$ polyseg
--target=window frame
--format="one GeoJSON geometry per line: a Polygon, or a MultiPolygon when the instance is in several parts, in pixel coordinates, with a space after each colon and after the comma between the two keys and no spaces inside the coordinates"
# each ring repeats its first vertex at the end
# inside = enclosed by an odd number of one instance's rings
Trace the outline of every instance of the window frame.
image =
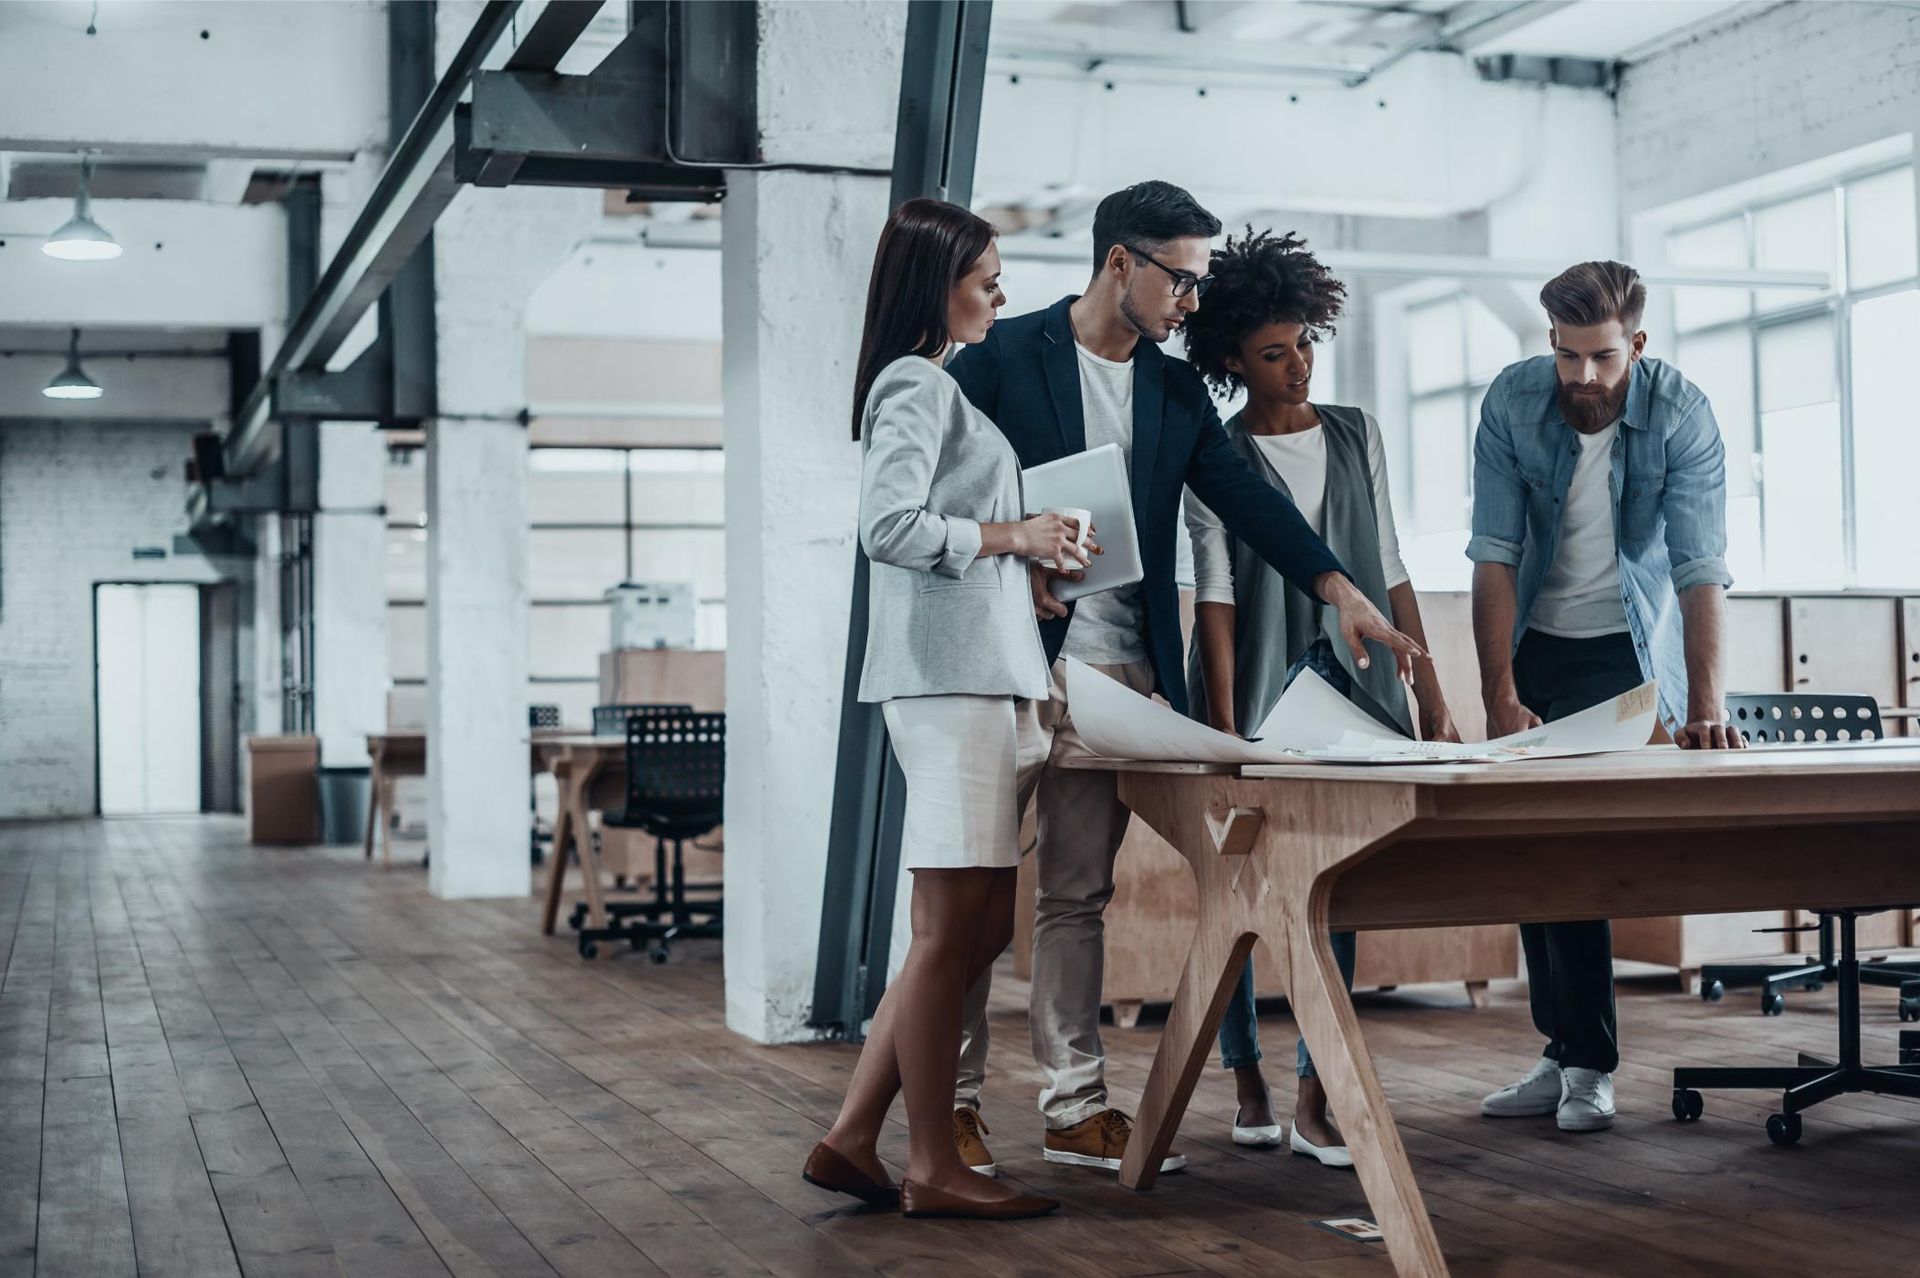
{"type": "Polygon", "coordinates": [[[1768,464],[1761,394],[1760,341],[1765,330],[1823,317],[1831,319],[1841,438],[1841,493],[1843,562],[1838,582],[1819,583],[1820,588],[1853,589],[1859,580],[1855,415],[1853,402],[1852,329],[1854,308],[1860,303],[1920,288],[1920,273],[1858,290],[1852,287],[1848,219],[1848,187],[1896,171],[1911,171],[1917,160],[1905,157],[1869,165],[1745,201],[1733,207],[1659,228],[1663,255],[1674,237],[1738,217],[1744,229],[1747,269],[1757,269],[1756,217],[1763,211],[1825,192],[1833,199],[1835,219],[1835,262],[1833,287],[1790,304],[1762,311],[1753,298],[1744,316],[1682,329],[1675,314],[1672,325],[1674,341],[1745,330],[1748,339],[1754,447],[1760,461],[1756,482],[1763,584],[1772,583],[1767,543],[1768,464]]]}

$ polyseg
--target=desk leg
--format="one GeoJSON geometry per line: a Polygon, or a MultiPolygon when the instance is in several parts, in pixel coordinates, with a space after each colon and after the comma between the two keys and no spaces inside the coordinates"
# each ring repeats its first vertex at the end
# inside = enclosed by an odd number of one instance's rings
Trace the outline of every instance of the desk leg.
{"type": "Polygon", "coordinates": [[[380,808],[380,791],[382,782],[381,769],[377,761],[371,770],[369,798],[364,845],[364,859],[370,862],[373,854],[374,835],[380,808]]]}
{"type": "Polygon", "coordinates": [[[380,814],[380,834],[383,869],[391,869],[391,833],[393,822],[393,804],[394,784],[391,778],[383,778],[379,790],[380,814]]]}
{"type": "Polygon", "coordinates": [[[1119,1176],[1121,1184],[1137,1190],[1151,1189],[1173,1141],[1199,1075],[1209,1059],[1222,1017],[1257,937],[1229,916],[1203,914],[1194,936],[1159,1046],[1153,1061],[1119,1176]]]}
{"type": "Polygon", "coordinates": [[[554,772],[562,794],[554,829],[548,879],[542,913],[542,934],[552,936],[555,930],[557,913],[563,896],[565,874],[568,861],[567,842],[572,830],[572,809],[568,794],[569,770],[564,763],[555,765],[554,772]]]}
{"type": "Polygon", "coordinates": [[[578,853],[588,905],[589,921],[594,928],[604,928],[608,923],[602,895],[601,861],[594,847],[593,832],[588,813],[587,800],[597,769],[590,768],[576,778],[569,800],[572,810],[573,837],[578,853]]]}
{"type": "Polygon", "coordinates": [[[1400,1278],[1443,1278],[1449,1272],[1331,949],[1326,909],[1332,876],[1324,876],[1307,899],[1288,900],[1283,906],[1290,959],[1286,982],[1290,1003],[1355,1163],[1356,1170],[1400,1278]]]}

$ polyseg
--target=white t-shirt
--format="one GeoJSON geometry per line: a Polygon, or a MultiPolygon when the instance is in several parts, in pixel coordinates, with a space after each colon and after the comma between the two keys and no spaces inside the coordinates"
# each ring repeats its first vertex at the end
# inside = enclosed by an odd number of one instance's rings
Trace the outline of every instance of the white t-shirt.
{"type": "MultiPolygon", "coordinates": [[[[1286,483],[1302,515],[1317,534],[1323,535],[1327,458],[1326,431],[1318,424],[1306,430],[1285,434],[1252,436],[1257,447],[1286,483]]],[[[1232,538],[1218,517],[1189,489],[1185,498],[1186,521],[1193,547],[1196,603],[1233,603],[1232,538]]],[[[1378,426],[1372,415],[1365,415],[1366,453],[1377,518],[1377,530],[1386,588],[1390,589],[1410,580],[1400,555],[1392,513],[1384,450],[1378,426]]]]}
{"type": "MultiPolygon", "coordinates": [[[[1148,660],[1143,609],[1138,583],[1086,596],[1076,604],[1063,651],[1089,664],[1123,664],[1148,660]]],[[[1130,476],[1133,417],[1133,363],[1114,362],[1095,355],[1077,344],[1086,444],[1090,450],[1112,442],[1119,445],[1130,476]]]]}
{"type": "Polygon", "coordinates": [[[1617,421],[1595,434],[1576,434],[1581,451],[1562,508],[1556,553],[1529,616],[1530,627],[1561,638],[1590,638],[1629,630],[1620,586],[1611,481],[1611,452],[1621,426],[1617,421]]]}

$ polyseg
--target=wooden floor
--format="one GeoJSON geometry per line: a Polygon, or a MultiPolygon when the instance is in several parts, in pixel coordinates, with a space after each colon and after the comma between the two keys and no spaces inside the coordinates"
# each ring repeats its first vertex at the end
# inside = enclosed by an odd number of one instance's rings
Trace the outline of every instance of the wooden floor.
{"type": "MultiPolygon", "coordinates": [[[[0,824],[0,1275],[366,1274],[797,1275],[1382,1275],[1384,1253],[1310,1227],[1310,1220],[1365,1212],[1355,1178],[1286,1154],[1240,1151],[1230,1144],[1231,1082],[1217,1069],[1202,1079],[1181,1143],[1193,1167],[1138,1196],[1106,1176],[1043,1165],[1019,983],[1007,977],[996,1000],[990,1142],[1006,1174],[1067,1200],[1059,1216],[1018,1226],[911,1221],[848,1207],[798,1179],[800,1160],[834,1113],[855,1051],[835,1044],[764,1049],[724,1030],[718,944],[689,943],[662,969],[633,954],[583,965],[566,941],[537,936],[534,902],[436,902],[416,868],[380,872],[349,851],[247,849],[235,820],[0,824]]],[[[1621,1119],[1612,1133],[1564,1137],[1548,1120],[1482,1122],[1476,1100],[1527,1066],[1539,1050],[1517,982],[1476,1013],[1451,989],[1362,997],[1361,1016],[1456,1275],[1899,1275],[1920,1271],[1920,1105],[1854,1097],[1814,1110],[1799,1148],[1767,1144],[1762,1097],[1710,1096],[1706,1120],[1686,1128],[1669,1120],[1667,1071],[1675,1062],[1772,1061],[1828,1047],[1834,994],[1792,995],[1784,1018],[1761,1019],[1743,995],[1712,1008],[1674,992],[1671,980],[1622,985],[1621,1119]]],[[[1137,1099],[1156,1042],[1148,1026],[1106,1032],[1117,1104],[1137,1099]]],[[[1292,1023],[1279,1014],[1262,1022],[1279,1099],[1291,1101],[1292,1023]]],[[[1869,1058],[1892,1059],[1896,1027],[1891,991],[1868,990],[1869,1058]]],[[[882,1154],[902,1165],[905,1129],[895,1125],[882,1154]]]]}

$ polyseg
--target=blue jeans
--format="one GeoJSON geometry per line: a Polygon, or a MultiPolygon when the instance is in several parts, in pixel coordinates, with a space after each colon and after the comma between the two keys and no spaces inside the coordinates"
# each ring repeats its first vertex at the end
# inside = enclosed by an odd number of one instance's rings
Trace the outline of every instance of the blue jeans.
{"type": "MultiPolygon", "coordinates": [[[[1218,1036],[1223,1066],[1231,1070],[1252,1066],[1262,1059],[1258,1038],[1253,965],[1250,957],[1224,1014],[1218,1036]]],[[[1351,684],[1344,669],[1339,664],[1328,641],[1322,637],[1289,667],[1285,681],[1288,686],[1303,668],[1311,668],[1342,695],[1350,695],[1351,684]]],[[[1332,948],[1346,988],[1351,990],[1356,962],[1356,934],[1336,932],[1331,934],[1332,948]]],[[[1297,1042],[1297,1075],[1303,1078],[1316,1076],[1312,1061],[1303,1038],[1297,1042]]]]}

